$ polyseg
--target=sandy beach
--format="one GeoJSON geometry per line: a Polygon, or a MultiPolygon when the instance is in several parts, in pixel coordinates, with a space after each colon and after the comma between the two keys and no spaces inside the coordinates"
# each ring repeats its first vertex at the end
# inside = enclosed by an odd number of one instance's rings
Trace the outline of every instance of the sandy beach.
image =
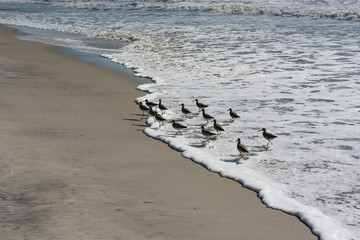
{"type": "Polygon", "coordinates": [[[0,137],[0,219],[1,239],[140,239],[183,239],[306,240],[317,239],[306,225],[296,217],[265,207],[257,197],[256,193],[242,187],[239,183],[219,176],[183,157],[163,143],[147,137],[143,132],[146,125],[134,100],[145,93],[136,90],[137,82],[114,71],[76,60],[55,51],[54,47],[34,42],[24,41],[14,38],[15,30],[0,25],[0,137]]]}

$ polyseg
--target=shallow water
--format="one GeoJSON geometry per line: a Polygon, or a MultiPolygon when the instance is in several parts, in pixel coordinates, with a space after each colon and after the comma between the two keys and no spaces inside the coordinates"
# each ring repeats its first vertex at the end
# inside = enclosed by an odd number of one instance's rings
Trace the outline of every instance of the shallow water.
{"type": "Polygon", "coordinates": [[[150,92],[139,100],[161,100],[169,109],[164,116],[168,119],[177,119],[189,127],[181,136],[168,124],[161,128],[151,118],[146,133],[167,143],[193,160],[222,175],[241,182],[246,186],[257,191],[266,204],[298,216],[312,228],[323,239],[360,239],[360,233],[360,162],[359,139],[360,107],[359,86],[360,26],[357,18],[359,6],[357,2],[321,1],[298,1],[270,3],[266,1],[231,1],[211,3],[204,1],[152,1],[148,2],[130,1],[69,1],[34,4],[29,1],[21,1],[17,4],[0,2],[0,8],[9,10],[0,11],[0,22],[63,32],[59,33],[39,31],[28,38],[100,54],[133,70],[137,76],[150,77],[155,83],[142,85],[138,88],[150,92]],[[209,129],[213,125],[202,118],[194,102],[195,97],[210,106],[205,111],[213,116],[226,130],[215,139],[209,141],[201,135],[200,125],[206,125],[209,129]],[[258,130],[264,127],[279,136],[270,147],[266,147],[267,142],[258,130]],[[236,140],[239,136],[251,153],[240,159],[236,146],[236,140]],[[240,115],[241,119],[231,122],[227,111],[230,107],[240,115]],[[187,119],[180,111],[181,102],[193,112],[187,119]]]}

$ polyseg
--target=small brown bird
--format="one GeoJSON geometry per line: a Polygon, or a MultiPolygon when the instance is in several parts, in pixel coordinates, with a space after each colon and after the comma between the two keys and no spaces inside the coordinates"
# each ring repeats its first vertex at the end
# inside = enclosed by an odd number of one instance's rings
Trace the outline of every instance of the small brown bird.
{"type": "Polygon", "coordinates": [[[152,102],[148,101],[148,99],[146,99],[145,102],[148,107],[155,107],[159,104],[152,102]]]}
{"type": "Polygon", "coordinates": [[[272,140],[276,138],[277,138],[277,136],[269,132],[266,132],[268,131],[264,128],[263,128],[260,130],[258,131],[263,131],[263,136],[267,141],[268,139],[268,142],[266,146],[270,145],[269,144],[270,142],[273,146],[273,143],[270,141],[272,140]]]}
{"type": "Polygon", "coordinates": [[[237,140],[237,148],[240,153],[240,157],[243,157],[243,153],[249,153],[249,151],[245,145],[241,144],[241,141],[239,137],[237,140]]]}
{"type": "Polygon", "coordinates": [[[148,111],[149,111],[149,107],[147,107],[147,106],[142,103],[144,102],[140,102],[139,107],[140,109],[143,113],[142,119],[145,115],[145,112],[148,111]]]}
{"type": "Polygon", "coordinates": [[[205,113],[205,109],[201,109],[202,113],[204,119],[208,121],[207,122],[212,119],[214,119],[214,117],[209,114],[205,113]]]}
{"type": "Polygon", "coordinates": [[[213,120],[214,124],[214,128],[217,132],[218,134],[222,132],[220,131],[225,131],[223,127],[218,123],[217,123],[216,119],[213,120]]]}
{"type": "Polygon", "coordinates": [[[192,113],[191,112],[188,108],[185,108],[185,105],[183,103],[179,106],[182,106],[181,110],[183,114],[185,114],[186,117],[187,115],[192,113]]]}
{"type": "Polygon", "coordinates": [[[167,111],[168,109],[164,104],[163,105],[161,101],[163,100],[159,99],[159,101],[158,106],[161,112],[164,113],[166,109],[167,111]]]}
{"type": "Polygon", "coordinates": [[[180,124],[182,123],[177,122],[174,120],[172,120],[172,127],[177,130],[178,130],[180,134],[182,134],[181,130],[187,128],[187,126],[180,124]]]}
{"type": "Polygon", "coordinates": [[[154,119],[156,121],[155,115],[158,113],[154,110],[153,109],[151,106],[149,109],[149,115],[151,115],[154,119]]]}
{"type": "Polygon", "coordinates": [[[199,102],[198,99],[193,100],[195,101],[197,106],[199,108],[199,112],[202,108],[203,109],[207,107],[209,106],[205,104],[199,102]]]}
{"type": "Polygon", "coordinates": [[[216,135],[215,133],[210,131],[210,130],[204,128],[206,127],[202,126],[201,127],[201,131],[203,135],[207,138],[209,138],[216,135]]]}
{"type": "Polygon", "coordinates": [[[228,110],[231,118],[233,120],[231,121],[235,121],[237,118],[241,118],[240,117],[237,113],[232,110],[232,108],[229,108],[228,110]]]}
{"type": "Polygon", "coordinates": [[[168,119],[166,119],[158,113],[156,112],[155,111],[155,116],[154,116],[156,120],[159,124],[159,127],[163,126],[163,123],[168,121],[166,120],[168,119]]]}

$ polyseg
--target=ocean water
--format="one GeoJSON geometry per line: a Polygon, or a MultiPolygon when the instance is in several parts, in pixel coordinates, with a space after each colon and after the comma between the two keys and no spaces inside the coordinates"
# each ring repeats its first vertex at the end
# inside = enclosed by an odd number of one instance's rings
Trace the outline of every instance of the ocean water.
{"type": "Polygon", "coordinates": [[[133,70],[136,76],[150,78],[152,83],[142,84],[138,88],[146,92],[137,101],[149,100],[157,102],[160,97],[169,110],[163,116],[169,120],[176,119],[189,127],[180,134],[167,122],[162,127],[150,117],[147,121],[150,126],[144,131],[147,135],[165,142],[188,158],[225,177],[231,178],[256,191],[265,204],[297,216],[322,240],[341,240],[360,239],[360,104],[360,5],[358,1],[335,0],[271,1],[267,0],[227,1],[208,0],[138,1],[129,0],[119,1],[94,0],[82,1],[29,0],[7,1],[0,0],[0,23],[16,27],[31,34],[25,38],[96,54],[133,70]],[[214,139],[208,140],[201,133],[201,125],[213,130],[212,123],[203,119],[194,102],[195,97],[210,106],[206,109],[226,130],[214,139]],[[267,141],[262,137],[261,128],[265,128],[278,136],[270,147],[266,147],[267,141]],[[235,144],[238,137],[251,152],[241,158],[235,144]],[[194,113],[186,118],[181,112],[181,102],[194,113]],[[230,121],[229,107],[242,117],[234,122],[230,121]]]}

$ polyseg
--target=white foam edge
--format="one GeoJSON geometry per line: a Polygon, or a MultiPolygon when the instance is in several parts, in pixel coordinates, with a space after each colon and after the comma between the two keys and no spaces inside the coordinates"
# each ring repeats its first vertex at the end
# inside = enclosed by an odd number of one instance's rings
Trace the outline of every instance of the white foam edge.
{"type": "Polygon", "coordinates": [[[175,137],[173,136],[165,135],[157,130],[158,126],[156,122],[151,119],[146,122],[150,125],[144,131],[145,134],[150,137],[161,141],[165,143],[174,150],[181,152],[182,156],[193,161],[194,162],[203,166],[210,171],[219,174],[220,176],[234,180],[238,182],[244,187],[256,192],[263,203],[270,208],[276,209],[297,217],[302,222],[308,226],[312,231],[316,235],[321,239],[328,240],[355,240],[355,238],[347,229],[343,228],[340,223],[317,209],[300,203],[284,195],[279,184],[275,184],[259,175],[251,169],[246,169],[246,171],[241,171],[241,175],[236,171],[236,167],[224,168],[223,169],[219,168],[219,164],[220,160],[215,158],[211,154],[207,154],[203,152],[199,152],[186,145],[188,144],[186,139],[181,135],[175,137]]]}
{"type": "MultiPolygon", "coordinates": [[[[134,72],[134,76],[139,77],[151,79],[152,83],[156,83],[160,84],[165,82],[164,81],[162,78],[158,77],[151,76],[151,74],[147,74],[144,69],[143,69],[140,67],[138,67],[128,62],[121,61],[113,54],[102,54],[101,56],[108,59],[113,62],[124,66],[128,69],[132,70],[134,72]]],[[[147,91],[148,89],[148,84],[143,84],[137,87],[140,90],[147,91]]]]}
{"type": "MultiPolygon", "coordinates": [[[[166,143],[170,147],[175,150],[181,152],[183,157],[190,159],[194,162],[202,165],[210,171],[217,173],[221,176],[237,181],[245,187],[257,192],[258,196],[264,204],[271,208],[276,209],[297,217],[301,221],[311,228],[312,232],[321,239],[332,240],[355,240],[355,238],[347,229],[343,228],[339,222],[328,216],[319,210],[313,207],[307,206],[285,196],[277,184],[271,187],[271,182],[267,179],[261,179],[256,172],[249,169],[245,172],[238,173],[230,168],[219,168],[217,163],[221,160],[214,158],[211,154],[200,153],[188,146],[186,139],[182,136],[172,136],[166,135],[156,130],[159,124],[150,117],[147,121],[148,126],[143,132],[148,136],[166,143]],[[252,176],[257,176],[256,178],[252,176]]],[[[102,55],[115,62],[135,71],[137,76],[148,77],[158,84],[162,81],[154,79],[150,74],[146,74],[144,70],[135,66],[130,63],[122,62],[114,56],[108,55],[102,55]]],[[[136,101],[143,101],[147,99],[151,101],[159,97],[160,93],[150,91],[154,85],[151,83],[140,85],[136,88],[148,93],[144,96],[137,98],[136,101]]]]}

